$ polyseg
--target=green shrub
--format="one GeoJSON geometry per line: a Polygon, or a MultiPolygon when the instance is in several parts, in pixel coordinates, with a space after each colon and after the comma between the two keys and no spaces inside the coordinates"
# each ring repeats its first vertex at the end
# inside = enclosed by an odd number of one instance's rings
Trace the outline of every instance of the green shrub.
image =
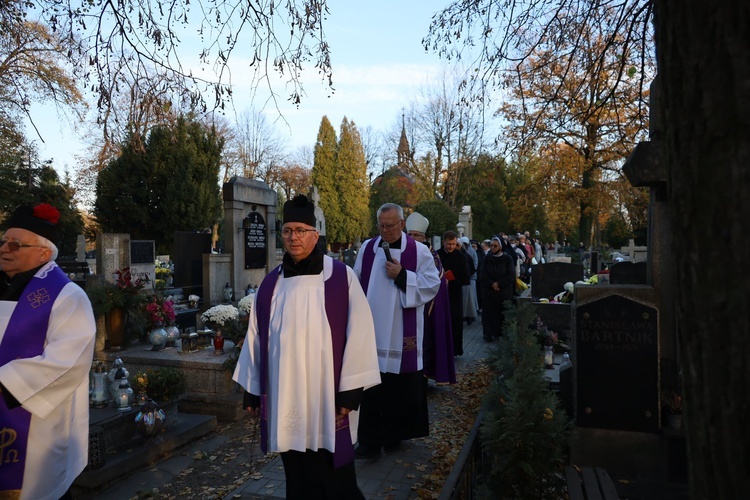
{"type": "Polygon", "coordinates": [[[152,369],[147,370],[148,384],[147,392],[150,398],[154,400],[158,403],[167,403],[178,399],[187,391],[187,383],[185,375],[179,369],[168,367],[162,367],[164,368],[152,369]]]}
{"type": "Polygon", "coordinates": [[[491,357],[491,365],[495,373],[485,401],[485,417],[482,422],[481,433],[484,448],[492,458],[491,468],[485,486],[491,493],[491,498],[553,498],[562,491],[563,483],[561,473],[567,461],[566,452],[568,435],[566,414],[560,407],[557,397],[548,387],[548,382],[543,376],[541,353],[534,321],[533,310],[522,305],[518,310],[511,308],[507,312],[500,346],[491,357]]]}

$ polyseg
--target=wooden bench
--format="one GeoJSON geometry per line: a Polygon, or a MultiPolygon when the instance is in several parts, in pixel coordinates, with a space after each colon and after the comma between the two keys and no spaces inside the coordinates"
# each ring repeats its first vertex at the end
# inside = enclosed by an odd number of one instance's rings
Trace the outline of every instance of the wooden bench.
{"type": "Polygon", "coordinates": [[[601,468],[566,466],[565,471],[565,476],[570,500],[615,500],[619,499],[615,486],[609,475],[605,470],[601,468]]]}

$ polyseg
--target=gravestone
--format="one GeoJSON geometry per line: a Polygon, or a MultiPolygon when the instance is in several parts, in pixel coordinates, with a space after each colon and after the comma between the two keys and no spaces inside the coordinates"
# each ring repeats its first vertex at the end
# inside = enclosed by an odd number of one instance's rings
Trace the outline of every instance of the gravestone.
{"type": "Polygon", "coordinates": [[[591,274],[598,274],[602,269],[602,261],[601,263],[600,255],[598,251],[592,251],[590,259],[590,268],[591,274]]]}
{"type": "Polygon", "coordinates": [[[130,235],[126,233],[98,233],[97,237],[96,274],[103,276],[105,281],[113,283],[115,279],[113,276],[116,271],[130,265],[130,235]]]}
{"type": "Polygon", "coordinates": [[[155,244],[154,240],[130,240],[130,262],[131,274],[136,279],[141,279],[144,283],[144,290],[152,290],[155,278],[155,244]]]}
{"type": "Polygon", "coordinates": [[[79,234],[76,240],[76,262],[85,262],[86,258],[86,242],[85,235],[79,234]]]}
{"type": "Polygon", "coordinates": [[[267,261],[267,254],[266,249],[268,240],[267,227],[264,218],[260,213],[253,211],[243,220],[243,228],[245,232],[245,269],[265,269],[267,261]]]}
{"type": "Polygon", "coordinates": [[[563,254],[550,254],[547,259],[548,263],[558,262],[567,263],[571,263],[571,257],[563,254]]]}
{"type": "Polygon", "coordinates": [[[461,210],[458,215],[458,220],[457,229],[459,226],[463,227],[463,232],[460,236],[465,236],[472,240],[473,236],[473,217],[471,207],[472,206],[466,205],[462,206],[461,210]]]}
{"type": "Polygon", "coordinates": [[[647,284],[647,262],[636,262],[625,261],[616,263],[610,266],[609,281],[611,285],[630,284],[647,284]]]}
{"type": "Polygon", "coordinates": [[[552,263],[538,264],[532,268],[531,291],[531,296],[537,298],[549,298],[563,291],[565,283],[570,282],[574,283],[583,279],[584,275],[583,265],[561,262],[550,262],[552,263]]]}
{"type": "Polygon", "coordinates": [[[548,329],[558,334],[560,340],[567,342],[572,335],[573,323],[573,304],[569,303],[550,303],[536,302],[530,297],[518,297],[516,302],[520,305],[522,304],[533,309],[535,317],[539,318],[548,329]]]}
{"type": "Polygon", "coordinates": [[[175,231],[173,235],[174,247],[173,245],[174,265],[173,287],[183,289],[183,297],[193,294],[203,297],[203,254],[211,254],[212,237],[211,233],[199,232],[175,231]]]}
{"type": "Polygon", "coordinates": [[[630,239],[628,246],[622,247],[618,252],[626,256],[630,262],[646,262],[648,259],[648,247],[644,246],[636,246],[633,239],[630,239]]]}
{"type": "MultiPolygon", "coordinates": [[[[224,243],[225,253],[229,256],[228,271],[230,286],[236,290],[244,290],[248,285],[259,284],[263,278],[276,264],[276,243],[279,229],[276,216],[278,194],[265,183],[259,180],[240,177],[233,177],[221,187],[224,206],[224,243]],[[248,239],[247,228],[252,230],[251,239],[248,239]],[[251,228],[247,224],[258,224],[251,228]],[[248,263],[248,249],[251,257],[248,263]]],[[[218,265],[228,265],[213,258],[213,274],[225,272],[217,269],[218,265]]]]}
{"type": "Polygon", "coordinates": [[[576,305],[576,334],[577,422],[578,426],[644,432],[658,432],[660,425],[659,390],[659,326],[658,309],[648,304],[617,294],[613,294],[576,305]]]}

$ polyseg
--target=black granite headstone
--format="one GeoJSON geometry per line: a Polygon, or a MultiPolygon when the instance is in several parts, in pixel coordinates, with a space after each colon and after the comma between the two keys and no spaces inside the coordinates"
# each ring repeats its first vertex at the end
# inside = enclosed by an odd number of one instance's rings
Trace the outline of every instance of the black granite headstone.
{"type": "Polygon", "coordinates": [[[532,302],[528,305],[533,309],[535,314],[548,329],[558,334],[560,340],[568,341],[572,330],[573,314],[573,305],[568,303],[550,303],[532,302]]]}
{"type": "Polygon", "coordinates": [[[243,226],[245,234],[245,269],[262,269],[266,267],[267,245],[268,238],[267,235],[267,227],[264,219],[260,213],[256,212],[251,212],[243,221],[243,226]]]}
{"type": "Polygon", "coordinates": [[[212,235],[208,233],[174,231],[174,286],[183,288],[183,294],[186,298],[191,294],[203,295],[203,254],[211,254],[212,235]]]}
{"type": "Polygon", "coordinates": [[[155,260],[155,242],[152,240],[130,240],[130,264],[153,264],[155,260]]]}
{"type": "Polygon", "coordinates": [[[627,261],[614,263],[610,268],[610,284],[647,284],[647,262],[641,262],[635,263],[627,261]]]}
{"type": "Polygon", "coordinates": [[[532,267],[531,292],[531,296],[537,298],[550,298],[563,291],[566,282],[576,282],[583,279],[584,275],[583,265],[579,264],[560,262],[553,262],[537,265],[532,267]]]}
{"type": "Polygon", "coordinates": [[[591,274],[598,274],[601,269],[601,262],[600,255],[598,251],[592,251],[591,254],[590,266],[591,274]]]}
{"type": "Polygon", "coordinates": [[[581,426],[645,432],[657,432],[659,428],[659,415],[658,370],[659,362],[658,339],[658,309],[618,295],[611,295],[576,307],[577,409],[577,424],[581,426]]]}

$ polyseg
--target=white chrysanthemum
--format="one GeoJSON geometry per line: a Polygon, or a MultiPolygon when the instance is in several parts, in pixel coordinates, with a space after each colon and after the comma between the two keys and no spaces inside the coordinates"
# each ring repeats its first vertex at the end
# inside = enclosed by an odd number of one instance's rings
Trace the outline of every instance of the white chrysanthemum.
{"type": "Polygon", "coordinates": [[[238,319],[239,315],[239,312],[237,308],[231,305],[226,305],[225,304],[213,306],[202,314],[201,317],[202,322],[218,326],[224,326],[229,322],[238,319]]]}
{"type": "Polygon", "coordinates": [[[251,295],[244,296],[238,303],[238,309],[246,314],[250,314],[253,304],[254,297],[252,293],[251,295]]]}

